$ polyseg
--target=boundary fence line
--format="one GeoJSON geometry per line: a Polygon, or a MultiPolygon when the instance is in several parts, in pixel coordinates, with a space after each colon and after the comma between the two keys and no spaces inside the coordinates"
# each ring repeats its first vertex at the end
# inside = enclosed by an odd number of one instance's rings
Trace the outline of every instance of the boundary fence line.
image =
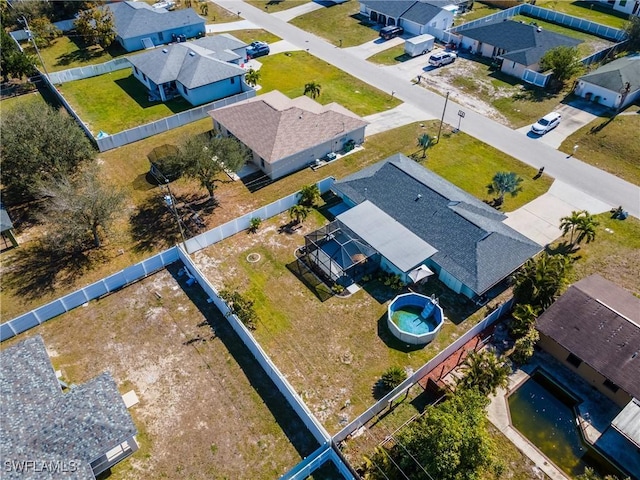
{"type": "Polygon", "coordinates": [[[61,84],[93,77],[129,68],[132,66],[127,57],[119,57],[100,64],[82,66],[54,72],[49,72],[50,81],[54,84],[61,84]]]}

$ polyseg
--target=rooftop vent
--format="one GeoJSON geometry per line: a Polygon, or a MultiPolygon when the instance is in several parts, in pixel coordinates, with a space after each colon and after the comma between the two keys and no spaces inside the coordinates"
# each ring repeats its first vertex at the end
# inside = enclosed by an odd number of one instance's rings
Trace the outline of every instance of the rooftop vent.
{"type": "Polygon", "coordinates": [[[423,196],[419,193],[420,194],[417,194],[415,201],[417,201],[421,199],[422,197],[423,196]]]}
{"type": "Polygon", "coordinates": [[[193,57],[195,56],[195,52],[191,51],[190,50],[189,54],[192,58],[193,57]]]}
{"type": "Polygon", "coordinates": [[[162,52],[166,54],[167,52],[168,54],[168,50],[165,48],[166,49],[162,49],[162,52]]]}

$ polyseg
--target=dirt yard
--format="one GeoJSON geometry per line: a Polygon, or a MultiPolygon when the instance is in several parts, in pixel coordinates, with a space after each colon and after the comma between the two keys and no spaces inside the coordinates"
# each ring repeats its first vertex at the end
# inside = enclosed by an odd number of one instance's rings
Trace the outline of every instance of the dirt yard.
{"type": "Polygon", "coordinates": [[[191,478],[274,479],[286,472],[317,447],[314,440],[215,307],[208,303],[199,286],[185,287],[186,277],[177,277],[178,263],[170,268],[101,300],[90,303],[2,344],[2,348],[34,334],[42,335],[56,370],[61,369],[65,382],[80,384],[105,371],[110,371],[123,394],[133,389],[141,402],[130,409],[139,432],[140,450],[113,469],[110,479],[191,478]]]}

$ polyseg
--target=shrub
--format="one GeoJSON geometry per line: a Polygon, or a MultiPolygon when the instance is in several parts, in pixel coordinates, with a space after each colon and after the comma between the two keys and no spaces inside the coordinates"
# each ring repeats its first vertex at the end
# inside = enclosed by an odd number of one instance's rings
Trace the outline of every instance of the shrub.
{"type": "Polygon", "coordinates": [[[527,363],[534,353],[534,347],[539,338],[539,332],[532,326],[525,335],[517,339],[514,345],[514,349],[511,355],[512,360],[517,364],[520,365],[527,363]]]}
{"type": "Polygon", "coordinates": [[[386,393],[391,391],[400,384],[407,378],[407,373],[403,368],[396,366],[392,366],[384,372],[379,381],[379,384],[382,390],[386,393]]]}
{"type": "Polygon", "coordinates": [[[255,330],[257,327],[257,320],[258,318],[253,306],[254,302],[244,297],[238,292],[225,289],[220,292],[220,297],[225,300],[225,301],[231,310],[231,313],[235,314],[242,322],[245,326],[251,330],[255,330]]]}
{"type": "Polygon", "coordinates": [[[262,219],[258,217],[255,217],[250,219],[250,224],[249,231],[252,233],[256,233],[262,223],[262,219]]]}

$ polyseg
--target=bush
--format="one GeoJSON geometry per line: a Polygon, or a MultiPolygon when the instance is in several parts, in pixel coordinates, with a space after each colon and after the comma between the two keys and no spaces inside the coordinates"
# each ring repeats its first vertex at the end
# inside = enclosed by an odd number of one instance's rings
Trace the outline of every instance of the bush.
{"type": "Polygon", "coordinates": [[[245,326],[251,330],[255,330],[257,327],[257,320],[258,318],[253,306],[254,302],[244,297],[238,292],[225,289],[220,292],[220,296],[227,304],[231,310],[231,313],[235,314],[242,322],[245,326]]]}
{"type": "Polygon", "coordinates": [[[338,295],[342,294],[345,290],[345,287],[341,285],[336,283],[331,288],[331,289],[333,293],[338,295]]]}
{"type": "Polygon", "coordinates": [[[379,381],[380,388],[386,393],[390,392],[396,387],[402,383],[407,377],[407,373],[403,368],[396,366],[392,366],[384,372],[382,376],[379,381]]]}
{"type": "Polygon", "coordinates": [[[258,217],[255,217],[250,219],[250,224],[249,231],[252,233],[256,233],[262,223],[262,219],[258,217]]]}
{"type": "Polygon", "coordinates": [[[539,339],[539,332],[532,326],[525,335],[517,339],[514,345],[514,349],[511,355],[511,358],[516,364],[521,365],[526,364],[534,354],[534,348],[536,343],[539,339]]]}

